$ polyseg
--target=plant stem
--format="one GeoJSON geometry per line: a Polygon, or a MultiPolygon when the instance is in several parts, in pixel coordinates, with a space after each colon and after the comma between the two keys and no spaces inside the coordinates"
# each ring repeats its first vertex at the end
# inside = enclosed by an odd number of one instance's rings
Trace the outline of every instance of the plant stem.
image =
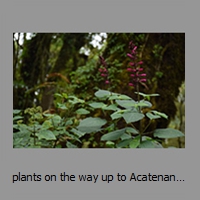
{"type": "MultiPolygon", "coordinates": [[[[140,144],[142,141],[142,122],[140,119],[139,129],[140,139],[140,144]]],[[[140,101],[139,88],[139,84],[138,82],[136,86],[137,94],[138,104],[140,101]]],[[[138,107],[139,111],[139,113],[141,113],[141,109],[142,108],[138,107]]]]}

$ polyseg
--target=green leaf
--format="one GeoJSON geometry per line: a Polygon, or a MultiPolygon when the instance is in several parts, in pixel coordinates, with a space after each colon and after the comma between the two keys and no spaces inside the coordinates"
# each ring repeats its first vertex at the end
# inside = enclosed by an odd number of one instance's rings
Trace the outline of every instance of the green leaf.
{"type": "Polygon", "coordinates": [[[57,93],[55,93],[54,96],[57,96],[63,98],[63,96],[61,94],[57,93]]]}
{"type": "Polygon", "coordinates": [[[78,136],[79,138],[85,135],[86,133],[87,132],[82,132],[74,128],[72,128],[71,131],[72,132],[78,136]]]}
{"type": "Polygon", "coordinates": [[[116,104],[111,104],[111,105],[104,107],[101,108],[104,110],[111,110],[115,111],[119,110],[119,109],[116,104]]]}
{"type": "Polygon", "coordinates": [[[164,113],[153,110],[151,112],[155,114],[156,115],[158,115],[166,119],[168,119],[168,116],[164,113]]]}
{"type": "Polygon", "coordinates": [[[154,140],[145,140],[147,141],[142,141],[142,142],[139,146],[139,148],[163,148],[161,144],[154,140]]]}
{"type": "Polygon", "coordinates": [[[68,99],[73,99],[68,101],[73,104],[81,103],[85,103],[85,101],[76,97],[77,96],[68,96],[68,99]]]}
{"type": "Polygon", "coordinates": [[[125,133],[119,138],[122,140],[131,139],[132,137],[132,136],[126,133],[125,133]]]}
{"type": "Polygon", "coordinates": [[[53,127],[52,121],[49,119],[50,120],[45,120],[43,123],[41,128],[43,129],[41,130],[45,130],[53,127]]]}
{"type": "Polygon", "coordinates": [[[62,93],[62,96],[67,99],[68,99],[68,95],[66,93],[62,93]]]}
{"type": "Polygon", "coordinates": [[[111,94],[109,91],[105,90],[97,90],[99,91],[95,92],[95,96],[99,98],[108,98],[111,94]]]}
{"type": "Polygon", "coordinates": [[[114,131],[111,132],[106,134],[101,137],[101,141],[106,141],[107,140],[111,141],[119,139],[125,132],[125,128],[122,129],[114,131]]]}
{"type": "Polygon", "coordinates": [[[161,96],[158,94],[146,94],[139,92],[135,92],[135,94],[138,94],[144,97],[144,98],[150,96],[148,97],[155,96],[161,96]]]}
{"type": "Polygon", "coordinates": [[[106,143],[106,147],[110,148],[114,148],[115,147],[115,143],[111,141],[107,141],[106,143]]]}
{"type": "Polygon", "coordinates": [[[149,112],[147,112],[146,115],[150,120],[157,119],[161,117],[159,115],[155,115],[149,112]]]}
{"type": "Polygon", "coordinates": [[[66,103],[57,103],[57,108],[64,109],[62,110],[67,110],[67,108],[65,104],[66,103]]]}
{"type": "Polygon", "coordinates": [[[21,119],[23,119],[23,117],[21,116],[14,116],[13,119],[13,121],[21,119]]]}
{"type": "Polygon", "coordinates": [[[140,113],[129,112],[125,112],[123,115],[123,117],[127,124],[135,122],[141,120],[143,117],[144,119],[144,114],[140,113]]]}
{"type": "Polygon", "coordinates": [[[123,116],[123,113],[121,113],[118,111],[117,111],[112,114],[111,115],[112,120],[120,118],[123,116]]]}
{"type": "Polygon", "coordinates": [[[137,104],[136,101],[132,100],[116,100],[116,103],[120,106],[124,108],[129,108],[133,107],[137,104]]]}
{"type": "Polygon", "coordinates": [[[14,109],[13,112],[13,114],[19,114],[21,111],[22,110],[14,109]]]}
{"type": "Polygon", "coordinates": [[[50,118],[52,118],[54,115],[55,114],[43,113],[43,116],[50,118]]]}
{"type": "Polygon", "coordinates": [[[138,130],[137,130],[134,128],[130,127],[126,127],[126,132],[128,133],[139,134],[138,130]]]}
{"type": "Polygon", "coordinates": [[[129,96],[125,95],[118,95],[111,93],[111,97],[110,95],[109,100],[130,100],[131,98],[129,96]]]}
{"type": "Polygon", "coordinates": [[[90,113],[91,112],[83,108],[81,108],[77,110],[76,109],[76,113],[80,115],[85,115],[90,113]]]}
{"type": "Polygon", "coordinates": [[[92,102],[94,103],[90,103],[89,105],[94,108],[100,108],[108,106],[107,105],[101,102],[92,102]]]}
{"type": "Polygon", "coordinates": [[[156,129],[154,132],[154,137],[163,138],[167,139],[169,138],[173,138],[182,137],[185,135],[180,131],[175,129],[169,128],[165,128],[167,129],[156,129]]]}
{"type": "Polygon", "coordinates": [[[58,126],[61,122],[61,117],[59,115],[55,115],[50,119],[54,122],[53,123],[54,126],[58,126]]]}
{"type": "Polygon", "coordinates": [[[66,143],[67,148],[79,148],[77,146],[68,141],[66,143]]]}
{"type": "Polygon", "coordinates": [[[41,140],[41,139],[52,140],[56,140],[56,138],[52,131],[48,130],[41,130],[38,135],[38,139],[41,140]]]}
{"type": "Polygon", "coordinates": [[[144,107],[152,107],[152,105],[149,101],[145,101],[141,100],[143,101],[137,102],[138,103],[134,106],[139,107],[137,106],[144,107]]]}
{"type": "Polygon", "coordinates": [[[129,145],[130,148],[137,148],[140,144],[140,135],[137,136],[133,139],[132,140],[129,145]]]}
{"type": "Polygon", "coordinates": [[[117,148],[120,148],[128,146],[133,139],[131,138],[132,139],[127,139],[123,140],[116,145],[117,148]]]}
{"type": "Polygon", "coordinates": [[[107,121],[103,119],[99,118],[88,117],[90,118],[85,118],[87,119],[82,120],[77,128],[79,131],[89,133],[95,132],[99,131],[101,127],[107,123],[107,121]]]}

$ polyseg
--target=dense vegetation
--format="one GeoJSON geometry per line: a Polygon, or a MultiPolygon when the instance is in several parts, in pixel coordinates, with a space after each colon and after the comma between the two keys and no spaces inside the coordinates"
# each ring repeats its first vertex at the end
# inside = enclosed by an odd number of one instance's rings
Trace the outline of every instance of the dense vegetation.
{"type": "Polygon", "coordinates": [[[181,33],[81,33],[13,33],[13,148],[153,148],[172,147],[185,148],[185,143],[184,137],[185,127],[184,100],[185,84],[185,35],[181,33]]]}

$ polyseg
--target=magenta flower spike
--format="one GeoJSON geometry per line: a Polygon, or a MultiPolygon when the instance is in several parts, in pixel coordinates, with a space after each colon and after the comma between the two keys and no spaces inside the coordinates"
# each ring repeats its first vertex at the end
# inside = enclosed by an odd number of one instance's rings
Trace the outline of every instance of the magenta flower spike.
{"type": "Polygon", "coordinates": [[[107,81],[106,79],[105,84],[109,84],[110,83],[108,79],[107,81]]]}
{"type": "Polygon", "coordinates": [[[107,64],[105,60],[102,56],[99,56],[100,62],[102,66],[103,64],[103,67],[99,68],[99,72],[102,73],[100,75],[101,77],[105,77],[105,84],[109,84],[110,82],[108,79],[108,73],[107,64]]]}
{"type": "Polygon", "coordinates": [[[142,76],[143,77],[147,75],[145,74],[138,74],[138,76],[142,76]]]}
{"type": "Polygon", "coordinates": [[[134,70],[131,68],[127,68],[127,72],[128,70],[130,72],[134,70]]]}
{"type": "Polygon", "coordinates": [[[131,62],[130,63],[129,62],[130,66],[135,66],[135,63],[131,62]]]}
{"type": "Polygon", "coordinates": [[[129,86],[133,87],[135,85],[133,83],[129,83],[129,86]]]}
{"type": "Polygon", "coordinates": [[[134,56],[132,54],[128,53],[127,52],[127,56],[132,59],[134,59],[134,56]]]}
{"type": "Polygon", "coordinates": [[[140,74],[141,70],[142,72],[143,70],[144,69],[139,66],[143,64],[143,61],[137,61],[137,56],[136,56],[137,54],[136,49],[137,51],[137,46],[131,41],[130,40],[129,45],[130,53],[127,53],[127,56],[133,61],[129,63],[130,68],[129,66],[127,69],[127,71],[131,73],[130,74],[131,79],[129,83],[129,86],[133,87],[138,84],[140,83],[141,84],[147,88],[148,88],[144,82],[148,81],[147,80],[146,78],[139,78],[142,77],[146,77],[146,73],[144,73],[140,74]]]}

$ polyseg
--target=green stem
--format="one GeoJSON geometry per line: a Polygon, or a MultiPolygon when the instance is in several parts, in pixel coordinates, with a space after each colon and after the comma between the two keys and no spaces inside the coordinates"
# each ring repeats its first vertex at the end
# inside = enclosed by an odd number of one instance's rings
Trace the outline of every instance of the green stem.
{"type": "MultiPolygon", "coordinates": [[[[142,141],[142,132],[143,134],[142,129],[142,121],[140,120],[139,128],[140,140],[140,144],[142,141]]],[[[136,86],[137,94],[138,104],[140,101],[139,88],[139,84],[138,82],[136,86]]],[[[139,113],[141,113],[141,109],[142,108],[138,107],[139,111],[139,113]]]]}

